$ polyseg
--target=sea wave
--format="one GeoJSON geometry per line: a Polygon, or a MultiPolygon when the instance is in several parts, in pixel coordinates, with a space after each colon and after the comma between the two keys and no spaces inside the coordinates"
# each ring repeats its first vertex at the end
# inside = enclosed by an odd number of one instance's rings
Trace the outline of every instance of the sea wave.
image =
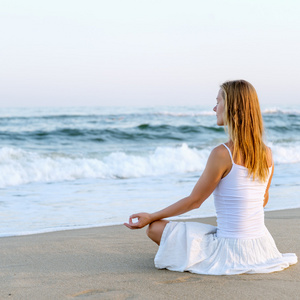
{"type": "Polygon", "coordinates": [[[130,155],[123,152],[114,152],[103,158],[82,157],[66,155],[56,153],[48,154],[41,154],[20,149],[7,147],[0,149],[0,188],[36,182],[54,182],[90,178],[110,179],[117,178],[121,179],[154,176],[159,176],[167,174],[193,172],[203,170],[210,150],[200,150],[188,147],[186,143],[179,147],[157,147],[154,152],[144,155],[130,155]]]}
{"type": "Polygon", "coordinates": [[[189,117],[206,116],[215,116],[216,114],[213,110],[209,111],[203,111],[199,110],[198,112],[185,112],[181,113],[177,112],[166,112],[168,111],[158,112],[156,113],[157,115],[177,117],[189,117]]]}
{"type": "MultiPolygon", "coordinates": [[[[30,108],[26,107],[22,108],[17,108],[5,109],[0,112],[0,119],[6,119],[6,120],[19,118],[20,119],[50,119],[55,118],[55,119],[78,118],[106,118],[110,119],[132,117],[150,117],[155,116],[186,117],[209,116],[215,116],[215,112],[210,107],[190,106],[184,107],[171,106],[167,107],[93,107],[66,107],[30,108]]],[[[293,114],[300,115],[300,109],[298,105],[297,106],[283,107],[272,106],[263,108],[262,111],[263,114],[293,114]]]]}
{"type": "Polygon", "coordinates": [[[82,107],[60,108],[47,108],[37,109],[33,108],[15,109],[7,109],[0,112],[0,119],[7,119],[5,120],[14,119],[46,119],[85,118],[111,118],[142,117],[162,116],[181,117],[210,116],[214,116],[215,112],[212,110],[203,110],[203,108],[197,107],[192,108],[190,107],[170,107],[166,109],[154,107],[154,108],[147,107],[143,108],[137,108],[120,107],[116,108],[110,107],[82,107]]]}
{"type": "Polygon", "coordinates": [[[300,115],[300,110],[298,109],[287,109],[279,108],[273,107],[275,108],[268,108],[263,110],[262,113],[268,115],[278,114],[289,115],[300,115]]]}
{"type": "MultiPolygon", "coordinates": [[[[138,177],[159,176],[169,174],[195,172],[203,170],[211,149],[198,149],[190,147],[185,143],[178,147],[158,147],[152,152],[137,155],[129,154],[122,152],[113,152],[106,156],[101,158],[91,157],[83,157],[75,155],[56,153],[41,153],[26,151],[18,148],[6,147],[0,149],[0,188],[36,182],[56,182],[88,178],[111,179],[140,178],[138,177]]],[[[279,145],[268,144],[272,149],[275,164],[287,164],[300,162],[300,146],[292,146],[286,147],[279,145]]]]}
{"type": "Polygon", "coordinates": [[[143,123],[139,125],[129,127],[115,127],[111,126],[107,128],[91,128],[69,127],[63,126],[60,128],[53,128],[37,129],[34,127],[30,130],[25,130],[21,131],[16,127],[12,129],[0,131],[0,136],[2,139],[15,140],[24,140],[28,139],[39,140],[46,140],[50,138],[56,138],[64,139],[66,138],[95,141],[100,142],[106,142],[128,140],[134,141],[160,139],[169,140],[179,140],[183,141],[189,137],[186,134],[202,133],[200,134],[223,133],[224,131],[223,127],[196,125],[179,125],[177,126],[166,124],[153,125],[149,123],[143,123]]]}
{"type": "Polygon", "coordinates": [[[300,161],[300,145],[291,145],[287,146],[270,143],[267,145],[270,146],[272,150],[274,162],[276,164],[286,164],[299,163],[300,161]]]}

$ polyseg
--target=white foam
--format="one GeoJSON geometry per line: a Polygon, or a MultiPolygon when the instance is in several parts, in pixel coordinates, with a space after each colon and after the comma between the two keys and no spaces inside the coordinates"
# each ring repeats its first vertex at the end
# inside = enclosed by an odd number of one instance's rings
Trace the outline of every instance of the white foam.
{"type": "Polygon", "coordinates": [[[271,144],[273,143],[268,143],[268,146],[270,146],[272,150],[274,162],[276,164],[284,164],[299,163],[300,161],[300,145],[288,145],[290,146],[271,144]]]}
{"type": "MultiPolygon", "coordinates": [[[[186,143],[179,147],[157,147],[154,152],[137,155],[130,155],[123,152],[114,152],[103,158],[82,157],[59,154],[43,154],[31,152],[16,148],[5,147],[0,149],[0,187],[14,186],[24,184],[35,182],[56,182],[80,179],[91,178],[113,179],[114,178],[136,178],[152,176],[159,176],[167,174],[195,172],[203,170],[210,152],[210,149],[199,150],[195,148],[190,148],[186,143]]],[[[287,146],[268,143],[272,150],[275,164],[287,164],[300,162],[300,145],[291,145],[287,146]]]]}
{"type": "Polygon", "coordinates": [[[90,178],[134,178],[150,176],[155,176],[174,173],[182,173],[198,171],[203,169],[209,154],[209,150],[198,150],[193,148],[189,148],[185,143],[180,147],[173,148],[169,147],[158,147],[153,153],[149,153],[145,155],[130,155],[123,152],[114,152],[102,159],[83,157],[75,157],[56,154],[41,154],[20,149],[7,147],[0,149],[0,187],[2,187],[25,184],[33,182],[54,182],[90,178]]]}

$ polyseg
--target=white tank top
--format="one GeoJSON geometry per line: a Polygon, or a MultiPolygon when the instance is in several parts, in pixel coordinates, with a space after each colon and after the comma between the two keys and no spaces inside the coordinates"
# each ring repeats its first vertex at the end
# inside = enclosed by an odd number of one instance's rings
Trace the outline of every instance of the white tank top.
{"type": "Polygon", "coordinates": [[[223,178],[220,181],[213,193],[217,216],[217,222],[218,226],[217,233],[217,237],[238,238],[255,238],[263,236],[265,232],[264,219],[264,210],[263,206],[265,193],[271,172],[271,167],[269,170],[269,175],[267,180],[263,183],[257,179],[253,181],[252,177],[248,177],[248,169],[245,167],[234,163],[230,149],[225,144],[221,144],[227,148],[232,162],[232,167],[229,173],[223,178]]]}

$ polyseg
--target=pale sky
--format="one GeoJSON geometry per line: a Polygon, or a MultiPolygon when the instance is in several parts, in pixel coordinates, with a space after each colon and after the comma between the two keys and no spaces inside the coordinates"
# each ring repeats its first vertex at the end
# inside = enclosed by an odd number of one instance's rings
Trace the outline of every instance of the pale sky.
{"type": "Polygon", "coordinates": [[[182,1],[170,0],[53,0],[49,1],[33,0],[0,0],[0,106],[29,106],[110,105],[205,105],[215,101],[219,86],[224,80],[243,79],[250,81],[256,89],[262,105],[291,104],[300,104],[299,88],[300,74],[300,1],[296,0],[186,0],[182,1]]]}

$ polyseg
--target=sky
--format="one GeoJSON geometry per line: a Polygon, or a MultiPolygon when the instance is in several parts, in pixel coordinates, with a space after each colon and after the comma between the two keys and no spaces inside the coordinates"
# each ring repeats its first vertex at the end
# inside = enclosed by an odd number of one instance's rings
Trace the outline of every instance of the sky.
{"type": "Polygon", "coordinates": [[[299,88],[300,70],[300,0],[204,0],[134,0],[53,0],[49,1],[31,0],[0,0],[0,107],[31,106],[86,106],[135,105],[142,106],[165,105],[206,105],[210,102],[214,103],[220,84],[227,80],[244,79],[252,83],[256,89],[262,105],[300,104],[299,88]]]}

